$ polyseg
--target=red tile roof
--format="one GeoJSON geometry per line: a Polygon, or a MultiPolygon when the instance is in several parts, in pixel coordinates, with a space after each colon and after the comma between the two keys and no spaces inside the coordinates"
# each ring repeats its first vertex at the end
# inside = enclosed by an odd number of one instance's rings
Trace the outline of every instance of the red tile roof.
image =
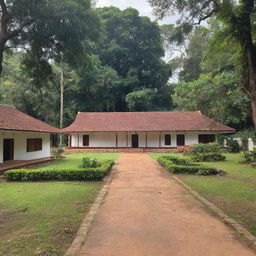
{"type": "Polygon", "coordinates": [[[230,132],[234,132],[234,129],[213,120],[205,116],[199,111],[193,112],[104,112],[106,113],[98,112],[91,112],[83,113],[79,112],[74,122],[68,127],[62,130],[64,132],[81,132],[104,131],[142,131],[209,131],[230,132]]]}
{"type": "Polygon", "coordinates": [[[10,106],[0,105],[0,129],[11,130],[27,131],[53,133],[60,133],[61,131],[55,127],[51,126],[44,122],[27,115],[10,106]]]}

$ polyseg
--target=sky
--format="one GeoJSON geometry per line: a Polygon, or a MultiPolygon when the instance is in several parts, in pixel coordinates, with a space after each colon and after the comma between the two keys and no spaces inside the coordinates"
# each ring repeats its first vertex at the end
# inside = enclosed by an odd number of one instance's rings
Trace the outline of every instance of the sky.
{"type": "MultiPolygon", "coordinates": [[[[155,20],[156,19],[153,14],[152,12],[152,8],[147,1],[148,0],[97,0],[96,5],[97,7],[114,6],[115,6],[121,9],[122,10],[127,8],[130,7],[137,9],[140,13],[140,15],[150,17],[151,20],[155,20]]],[[[174,16],[172,17],[168,17],[161,21],[158,22],[161,24],[166,24],[175,23],[176,17],[174,16]]]]}

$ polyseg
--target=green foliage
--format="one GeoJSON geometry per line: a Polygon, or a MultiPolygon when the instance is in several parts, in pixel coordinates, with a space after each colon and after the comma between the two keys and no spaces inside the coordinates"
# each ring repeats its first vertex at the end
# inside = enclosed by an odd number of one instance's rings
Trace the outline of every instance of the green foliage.
{"type": "Polygon", "coordinates": [[[205,52],[206,52],[209,40],[210,30],[204,27],[197,27],[189,37],[189,43],[187,48],[186,49],[186,57],[182,59],[181,63],[182,65],[182,69],[179,74],[179,80],[182,81],[188,82],[193,81],[198,79],[203,71],[201,65],[201,63],[204,57],[205,52]]]}
{"type": "Polygon", "coordinates": [[[63,158],[63,155],[62,155],[64,151],[62,148],[53,148],[55,149],[51,149],[51,155],[53,159],[59,160],[63,158]]]}
{"type": "Polygon", "coordinates": [[[185,155],[189,155],[193,161],[200,162],[222,161],[226,158],[220,151],[220,147],[218,143],[214,143],[204,144],[199,143],[194,145],[190,148],[186,149],[184,153],[185,155]]]}
{"type": "Polygon", "coordinates": [[[230,138],[226,138],[226,145],[228,149],[228,152],[237,153],[241,151],[241,148],[237,140],[236,140],[232,137],[228,137],[230,138]]]}
{"type": "Polygon", "coordinates": [[[202,153],[219,153],[220,151],[220,146],[216,143],[207,143],[209,144],[198,143],[193,145],[185,151],[185,154],[190,155],[196,155],[202,153]]]}
{"type": "Polygon", "coordinates": [[[64,0],[36,1],[32,2],[28,0],[19,1],[15,0],[10,0],[7,5],[4,0],[0,6],[1,28],[7,33],[1,33],[0,38],[1,47],[0,52],[3,48],[2,43],[10,45],[12,49],[19,49],[24,48],[26,53],[26,58],[24,62],[27,68],[28,75],[33,78],[33,82],[38,84],[42,82],[36,78],[40,77],[44,81],[46,77],[51,73],[51,67],[49,63],[49,59],[56,59],[61,52],[65,59],[74,64],[77,58],[82,56],[88,46],[91,39],[96,39],[97,33],[97,29],[91,28],[98,25],[98,20],[91,6],[91,0],[64,0]]]}
{"type": "Polygon", "coordinates": [[[225,72],[217,75],[207,74],[202,74],[199,79],[191,82],[180,82],[175,86],[173,98],[174,102],[183,110],[195,111],[196,110],[201,110],[203,114],[213,118],[216,120],[233,127],[242,127],[248,124],[248,117],[250,114],[250,110],[249,99],[241,92],[235,72],[225,72]]]}
{"type": "Polygon", "coordinates": [[[226,158],[223,154],[219,153],[214,153],[210,152],[212,153],[201,153],[194,155],[191,156],[191,158],[193,161],[200,162],[205,162],[220,161],[224,161],[226,158]]]}
{"type": "Polygon", "coordinates": [[[64,1],[59,4],[59,0],[55,0],[48,5],[54,4],[52,20],[45,17],[46,21],[33,31],[29,31],[29,41],[26,45],[29,50],[23,51],[5,52],[5,66],[3,74],[0,80],[0,103],[13,105],[18,109],[32,116],[59,127],[60,106],[60,71],[63,70],[64,76],[64,121],[63,126],[68,126],[74,119],[78,111],[89,112],[170,110],[174,107],[170,95],[174,89],[167,84],[171,74],[171,66],[163,61],[164,51],[160,28],[156,22],[151,22],[148,18],[139,16],[138,12],[132,8],[122,11],[117,8],[109,8],[91,9],[89,0],[79,0],[64,1]],[[57,22],[64,17],[62,25],[57,22]],[[49,39],[48,31],[53,38],[49,39]],[[49,27],[49,31],[45,28],[49,27]]]}
{"type": "MultiPolygon", "coordinates": [[[[189,69],[184,68],[185,77],[182,78],[186,81],[193,82],[195,87],[197,83],[202,83],[201,74],[205,75],[209,74],[213,77],[229,73],[235,78],[234,87],[226,93],[227,87],[223,85],[223,81],[216,80],[217,84],[211,88],[203,81],[205,91],[209,92],[207,95],[198,91],[193,101],[193,97],[188,97],[187,101],[191,109],[200,102],[205,104],[205,107],[197,107],[197,110],[209,109],[210,112],[215,111],[221,115],[218,120],[223,120],[226,124],[233,125],[238,128],[245,128],[247,124],[251,125],[252,121],[246,122],[246,120],[250,114],[255,128],[256,126],[256,120],[255,111],[251,111],[246,102],[251,103],[251,108],[256,109],[256,101],[254,95],[256,88],[256,64],[256,54],[255,56],[256,47],[254,43],[256,22],[255,24],[255,1],[246,1],[248,0],[234,1],[230,0],[224,1],[213,1],[201,0],[197,1],[189,0],[184,1],[174,0],[167,0],[163,1],[159,0],[148,0],[154,9],[155,14],[160,18],[175,13],[181,13],[176,26],[171,30],[175,31],[176,36],[171,38],[175,40],[177,44],[186,44],[189,39],[188,35],[198,30],[193,28],[195,24],[200,25],[203,21],[207,20],[215,23],[210,25],[210,39],[207,48],[208,57],[205,63],[204,59],[200,59],[193,58],[191,63],[189,63],[189,69]],[[198,77],[186,77],[187,71],[191,71],[194,67],[198,67],[199,64],[202,71],[198,77]],[[211,101],[207,101],[207,97],[213,98],[210,108],[211,101]],[[203,95],[202,99],[197,99],[197,94],[199,97],[203,95]],[[213,99],[215,94],[219,101],[213,99]],[[242,97],[244,92],[247,97],[242,97]],[[196,60],[196,65],[192,61],[196,60]],[[231,109],[233,113],[228,113],[231,109]],[[240,125],[240,116],[242,121],[240,125]],[[206,100],[202,100],[206,96],[206,100]]],[[[192,57],[193,50],[199,52],[203,49],[204,45],[199,45],[199,49],[190,49],[187,45],[192,57]]],[[[185,109],[184,104],[176,102],[179,107],[185,109]]],[[[225,81],[225,83],[232,85],[231,79],[225,81]]],[[[210,117],[219,117],[211,113],[210,117]]],[[[173,45],[173,40],[168,42],[173,45]]],[[[190,44],[194,43],[191,39],[190,44]]],[[[179,100],[182,101],[182,95],[179,100]]],[[[207,54],[202,55],[204,58],[207,54]]],[[[213,83],[210,80],[209,84],[213,83]]]]}
{"type": "Polygon", "coordinates": [[[244,151],[244,158],[246,163],[252,163],[256,162],[256,148],[255,148],[251,151],[244,151]]]}
{"type": "Polygon", "coordinates": [[[115,161],[109,160],[102,163],[101,167],[93,168],[85,168],[71,169],[73,168],[65,169],[58,168],[54,169],[31,169],[33,170],[25,169],[19,169],[9,170],[5,172],[6,179],[9,181],[33,181],[52,180],[85,181],[91,181],[102,180],[106,175],[113,165],[115,161]]]}
{"type": "Polygon", "coordinates": [[[166,86],[164,87],[163,87],[158,90],[148,89],[144,89],[137,91],[132,92],[127,95],[126,98],[127,106],[129,111],[150,111],[169,110],[168,106],[171,107],[172,105],[172,101],[170,95],[172,91],[172,90],[171,86],[166,86]]]}
{"type": "Polygon", "coordinates": [[[173,173],[180,174],[191,174],[207,176],[208,175],[225,175],[225,172],[217,169],[192,163],[189,160],[185,161],[182,159],[177,157],[171,156],[173,157],[166,156],[162,156],[157,159],[159,163],[169,171],[173,173]]]}
{"type": "MultiPolygon", "coordinates": [[[[97,54],[102,64],[110,67],[115,70],[120,78],[121,82],[120,86],[115,91],[117,99],[115,103],[115,110],[122,111],[127,111],[126,97],[129,93],[138,92],[137,95],[133,95],[127,98],[131,108],[133,104],[139,105],[138,107],[147,110],[152,93],[156,90],[159,97],[165,98],[165,93],[168,88],[167,83],[171,75],[171,70],[169,65],[165,63],[162,59],[164,55],[163,42],[161,36],[161,32],[160,28],[156,22],[151,22],[149,18],[140,16],[137,10],[130,8],[122,11],[114,7],[99,8],[97,12],[101,20],[102,32],[97,49],[97,54]],[[135,96],[137,103],[130,103],[135,96]],[[143,94],[141,101],[138,97],[138,94],[143,94]],[[163,87],[166,91],[161,93],[163,87]],[[150,90],[143,91],[145,88],[150,90]]],[[[160,100],[154,103],[159,108],[171,108],[171,99],[167,101],[160,100]]]]}
{"type": "Polygon", "coordinates": [[[84,157],[82,160],[82,163],[80,167],[83,168],[96,168],[101,166],[101,164],[97,159],[88,157],[84,157]]]}
{"type": "Polygon", "coordinates": [[[188,166],[199,166],[197,165],[199,164],[195,163],[189,159],[178,157],[170,155],[171,156],[164,156],[164,159],[167,160],[171,161],[175,164],[177,165],[188,166]]]}

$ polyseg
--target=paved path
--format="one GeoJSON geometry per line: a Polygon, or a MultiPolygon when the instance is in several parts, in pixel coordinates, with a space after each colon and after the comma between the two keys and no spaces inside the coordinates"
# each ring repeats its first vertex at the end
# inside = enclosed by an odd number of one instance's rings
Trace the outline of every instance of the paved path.
{"type": "Polygon", "coordinates": [[[123,154],[120,158],[117,164],[117,170],[115,174],[106,198],[98,213],[85,243],[80,253],[80,256],[251,256],[256,255],[252,250],[248,248],[239,240],[231,229],[214,217],[195,199],[189,194],[178,184],[170,178],[170,174],[166,172],[150,159],[147,154],[123,154]]]}

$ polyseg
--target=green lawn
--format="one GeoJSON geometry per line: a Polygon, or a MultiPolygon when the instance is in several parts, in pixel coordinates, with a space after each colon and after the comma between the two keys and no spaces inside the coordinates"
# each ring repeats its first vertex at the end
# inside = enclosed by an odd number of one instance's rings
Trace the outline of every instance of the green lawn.
{"type": "Polygon", "coordinates": [[[8,256],[11,255],[28,256],[37,255],[64,255],[65,251],[70,244],[84,216],[87,209],[94,200],[101,183],[66,182],[17,183],[0,182],[0,255],[8,256]]]}
{"type": "MultiPolygon", "coordinates": [[[[204,177],[200,176],[178,175],[184,182],[197,190],[202,195],[214,203],[230,216],[240,222],[256,236],[256,169],[247,164],[239,164],[243,159],[242,154],[225,154],[227,158],[227,161],[203,163],[206,165],[220,169],[225,170],[228,175],[224,177],[220,176],[214,177],[204,177]]],[[[169,155],[167,154],[159,154],[155,153],[150,156],[156,160],[161,155],[169,155]]]]}
{"type": "MultiPolygon", "coordinates": [[[[64,159],[60,160],[52,161],[54,162],[40,165],[35,165],[35,167],[38,167],[46,169],[53,168],[78,168],[80,165],[82,161],[82,158],[87,156],[88,157],[95,158],[99,160],[116,160],[120,155],[120,153],[73,153],[75,154],[65,155],[64,154],[64,159]]],[[[30,168],[31,168],[31,166],[27,167],[30,168]]]]}
{"type": "MultiPolygon", "coordinates": [[[[7,256],[19,255],[20,256],[27,256],[42,255],[46,256],[55,255],[53,256],[63,255],[72,241],[84,217],[86,212],[95,199],[98,190],[101,186],[101,182],[25,182],[21,183],[7,182],[2,181],[0,185],[0,255],[7,256]]],[[[87,156],[93,157],[100,160],[111,159],[116,159],[120,154],[95,154],[87,153],[85,154],[76,154],[68,155],[62,160],[42,165],[36,165],[32,168],[45,167],[43,168],[74,167],[79,167],[82,157],[87,156]]]]}

